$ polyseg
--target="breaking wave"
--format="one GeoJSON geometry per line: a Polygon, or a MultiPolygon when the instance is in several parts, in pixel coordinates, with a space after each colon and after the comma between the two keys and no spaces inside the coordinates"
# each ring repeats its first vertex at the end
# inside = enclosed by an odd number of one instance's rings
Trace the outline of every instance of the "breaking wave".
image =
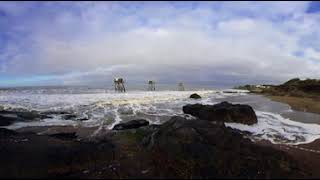
{"type": "MultiPolygon", "coordinates": [[[[37,91],[36,93],[28,92],[16,92],[0,93],[0,109],[28,111],[51,112],[57,112],[49,118],[31,122],[18,122],[6,127],[10,129],[16,129],[29,126],[73,126],[96,127],[104,127],[110,130],[117,123],[134,119],[146,119],[152,124],[160,124],[170,119],[173,115],[186,116],[182,111],[182,106],[195,103],[210,104],[215,104],[227,99],[233,102],[230,98],[239,96],[243,97],[247,95],[246,91],[230,90],[219,91],[215,90],[183,91],[157,91],[153,92],[147,91],[132,91],[127,93],[103,92],[99,91],[87,93],[58,93],[60,92],[42,94],[37,91]],[[191,93],[197,93],[202,96],[202,100],[195,100],[188,98],[191,93]],[[64,115],[58,112],[67,112],[75,115],[76,119],[65,119],[64,115]]],[[[288,118],[283,117],[280,112],[267,112],[265,103],[261,109],[254,108],[258,118],[258,123],[251,126],[233,123],[226,123],[226,126],[244,131],[252,132],[252,138],[257,139],[267,139],[274,143],[295,144],[309,143],[320,137],[320,125],[316,124],[310,124],[293,121],[288,118]]],[[[293,111],[290,108],[283,111],[289,113],[293,111]]],[[[247,102],[243,100],[243,103],[247,102]]],[[[241,103],[239,101],[234,102],[241,103]]]]}
{"type": "Polygon", "coordinates": [[[258,119],[258,123],[250,126],[248,125],[233,123],[224,123],[229,127],[243,131],[249,132],[253,134],[253,138],[258,139],[265,139],[270,141],[275,144],[288,144],[295,145],[308,143],[312,142],[320,137],[320,125],[316,124],[310,124],[293,121],[287,118],[280,116],[282,115],[269,112],[256,111],[258,119]]]}

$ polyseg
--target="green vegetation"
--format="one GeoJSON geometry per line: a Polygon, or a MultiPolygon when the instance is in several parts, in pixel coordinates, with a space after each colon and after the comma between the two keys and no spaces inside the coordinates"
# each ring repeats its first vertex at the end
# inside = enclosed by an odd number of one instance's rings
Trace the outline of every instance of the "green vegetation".
{"type": "Polygon", "coordinates": [[[247,85],[235,87],[236,89],[240,89],[249,90],[250,92],[268,94],[268,95],[281,96],[286,96],[303,97],[307,97],[311,98],[318,97],[320,96],[320,80],[316,79],[311,79],[301,80],[298,78],[294,78],[280,85],[247,85]]]}
{"type": "Polygon", "coordinates": [[[236,87],[236,88],[241,89],[249,90],[250,92],[257,93],[265,95],[271,99],[277,101],[289,104],[293,109],[301,111],[305,111],[315,113],[320,113],[320,107],[319,103],[320,97],[320,79],[311,79],[301,80],[298,78],[294,78],[280,85],[271,85],[265,86],[248,85],[236,87]]]}
{"type": "Polygon", "coordinates": [[[273,95],[282,95],[298,97],[307,97],[312,98],[319,97],[320,95],[320,80],[315,79],[311,79],[301,80],[298,78],[294,78],[278,86],[273,86],[275,87],[263,91],[263,93],[267,93],[273,95]]]}

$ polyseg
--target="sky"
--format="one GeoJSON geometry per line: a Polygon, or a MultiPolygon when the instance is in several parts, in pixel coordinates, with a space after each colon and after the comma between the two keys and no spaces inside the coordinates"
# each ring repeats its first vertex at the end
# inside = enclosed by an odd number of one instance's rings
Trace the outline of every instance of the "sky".
{"type": "Polygon", "coordinates": [[[113,77],[123,77],[126,81],[139,83],[151,80],[161,83],[172,83],[181,82],[231,86],[245,84],[280,83],[292,78],[320,78],[320,2],[192,2],[187,2],[0,2],[0,86],[75,85],[111,84],[113,77]]]}

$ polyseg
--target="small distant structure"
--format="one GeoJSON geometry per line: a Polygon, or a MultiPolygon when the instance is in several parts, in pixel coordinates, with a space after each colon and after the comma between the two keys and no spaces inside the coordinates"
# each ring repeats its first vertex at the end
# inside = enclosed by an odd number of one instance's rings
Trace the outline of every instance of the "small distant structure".
{"type": "Polygon", "coordinates": [[[178,84],[178,91],[184,91],[185,90],[184,86],[182,82],[181,82],[179,83],[178,84]]]}
{"type": "Polygon", "coordinates": [[[149,80],[148,83],[148,90],[151,91],[155,91],[155,81],[153,81],[149,80]]]}
{"type": "Polygon", "coordinates": [[[268,86],[262,85],[257,85],[254,87],[258,88],[262,88],[263,89],[268,88],[268,86]]]}
{"type": "Polygon", "coordinates": [[[117,92],[126,92],[125,85],[124,87],[124,82],[123,78],[114,78],[114,84],[116,93],[117,92]]]}

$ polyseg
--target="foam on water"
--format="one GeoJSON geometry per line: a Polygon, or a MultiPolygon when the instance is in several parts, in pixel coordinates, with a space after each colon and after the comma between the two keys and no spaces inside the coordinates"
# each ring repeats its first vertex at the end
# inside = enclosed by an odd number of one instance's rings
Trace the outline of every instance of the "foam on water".
{"type": "Polygon", "coordinates": [[[38,121],[24,122],[17,122],[12,125],[6,127],[6,128],[11,129],[17,129],[27,127],[47,126],[75,126],[79,125],[79,122],[71,120],[63,120],[59,118],[55,117],[57,118],[47,119],[43,119],[38,121]]]}
{"type": "Polygon", "coordinates": [[[0,95],[0,104],[7,108],[21,108],[37,110],[41,111],[52,110],[58,110],[72,108],[81,105],[89,105],[95,102],[97,106],[102,105],[110,104],[115,105],[127,104],[132,103],[141,103],[139,104],[165,101],[182,99],[186,99],[190,93],[195,92],[203,96],[216,91],[182,91],[163,91],[153,92],[135,91],[128,93],[106,93],[84,94],[37,94],[39,93],[31,94],[6,94],[0,95]]]}
{"type": "Polygon", "coordinates": [[[210,97],[216,96],[217,99],[224,96],[213,90],[209,91],[158,91],[154,92],[138,91],[133,91],[126,93],[100,93],[78,94],[52,94],[26,93],[12,93],[0,95],[0,105],[5,109],[20,109],[24,111],[36,110],[41,112],[54,111],[66,111],[77,115],[79,119],[84,118],[89,119],[85,121],[66,121],[60,116],[56,116],[51,119],[28,123],[16,123],[7,127],[11,129],[15,129],[27,126],[63,125],[79,125],[88,127],[106,125],[110,130],[116,124],[125,119],[144,118],[151,121],[151,123],[161,123],[171,116],[182,114],[182,106],[188,103],[194,103],[198,102],[203,103],[211,103],[210,97]],[[199,94],[204,98],[199,101],[188,98],[190,94],[195,92],[199,94]]]}
{"type": "Polygon", "coordinates": [[[293,121],[287,118],[282,117],[281,115],[269,112],[255,111],[257,115],[258,119],[258,123],[254,125],[249,126],[249,125],[240,124],[236,123],[224,123],[229,127],[243,131],[247,131],[253,134],[253,138],[258,139],[264,139],[269,140],[273,143],[278,144],[288,144],[295,145],[308,143],[312,142],[320,137],[320,125],[316,124],[309,124],[293,121]]]}
{"type": "MultiPolygon", "coordinates": [[[[18,122],[6,127],[10,129],[16,129],[29,126],[70,126],[100,127],[99,130],[104,129],[112,129],[118,122],[143,118],[154,124],[160,124],[170,119],[173,115],[186,116],[182,111],[182,106],[195,103],[210,104],[214,104],[220,102],[225,98],[238,96],[245,97],[247,91],[225,90],[226,91],[206,90],[200,91],[157,91],[153,92],[139,91],[131,91],[127,93],[102,92],[98,91],[94,93],[79,93],[75,94],[65,93],[47,93],[43,94],[38,92],[34,93],[29,91],[22,93],[20,92],[0,93],[0,108],[5,109],[20,109],[24,111],[34,110],[43,112],[50,111],[66,111],[71,113],[77,115],[78,119],[88,119],[83,121],[77,120],[65,120],[62,115],[54,115],[53,118],[44,119],[32,122],[18,122]],[[197,93],[202,96],[201,100],[189,99],[191,93],[197,93]]],[[[268,112],[255,109],[258,119],[258,123],[251,126],[233,123],[225,123],[229,127],[252,133],[254,139],[267,139],[274,143],[297,144],[308,143],[320,138],[320,125],[296,122],[282,116],[275,112],[268,112]]],[[[242,103],[246,104],[246,101],[230,101],[233,103],[242,103]]],[[[287,112],[293,111],[290,108],[287,112]]]]}

